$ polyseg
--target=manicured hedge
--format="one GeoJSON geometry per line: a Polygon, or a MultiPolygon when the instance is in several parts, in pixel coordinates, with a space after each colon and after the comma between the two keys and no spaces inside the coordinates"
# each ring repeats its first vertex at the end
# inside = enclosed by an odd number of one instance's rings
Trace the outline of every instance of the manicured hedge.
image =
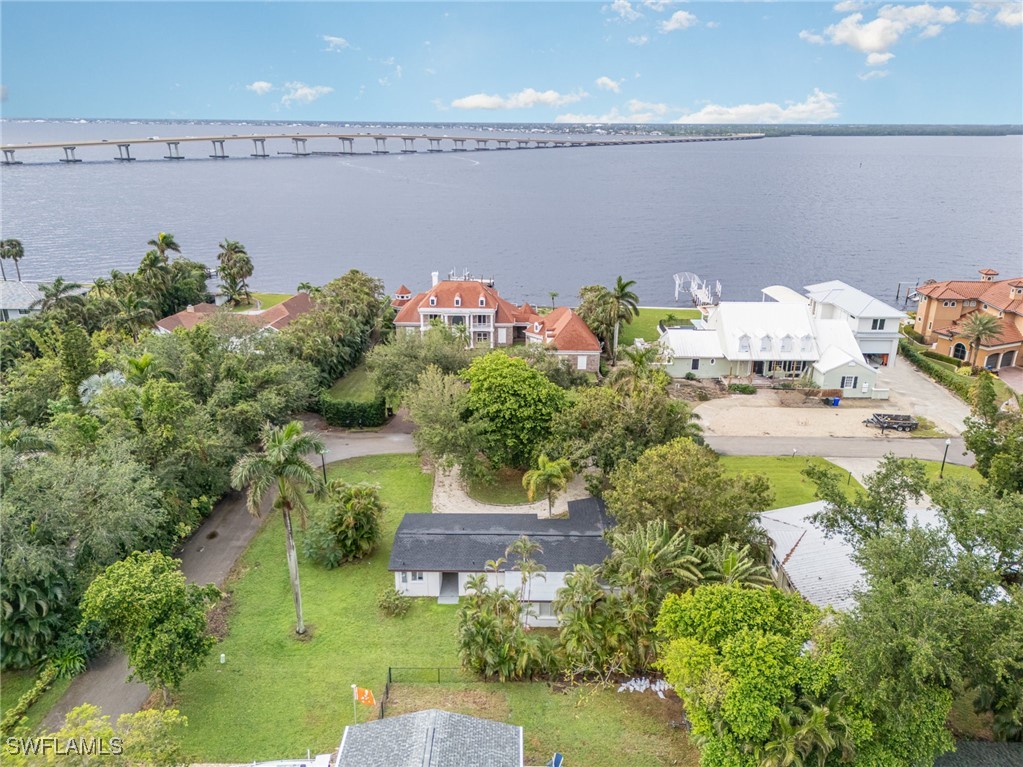
{"type": "Polygon", "coordinates": [[[740,383],[733,383],[728,385],[728,391],[735,393],[750,395],[753,395],[757,393],[756,387],[750,384],[740,383]]]}
{"type": "Polygon", "coordinates": [[[960,360],[931,350],[926,350],[920,353],[925,357],[952,365],[957,368],[967,364],[964,360],[960,360]]]}
{"type": "Polygon", "coordinates": [[[906,339],[899,339],[899,351],[919,369],[947,388],[962,399],[968,402],[972,401],[972,394],[974,386],[973,382],[943,367],[924,356],[906,339]]]}
{"type": "Polygon", "coordinates": [[[341,427],[374,427],[383,425],[387,420],[387,409],[383,397],[369,402],[336,399],[323,392],[320,398],[320,413],[329,425],[341,427]]]}
{"type": "Polygon", "coordinates": [[[920,344],[924,344],[926,343],[923,335],[918,332],[910,325],[903,325],[901,329],[904,334],[905,335],[920,344]]]}

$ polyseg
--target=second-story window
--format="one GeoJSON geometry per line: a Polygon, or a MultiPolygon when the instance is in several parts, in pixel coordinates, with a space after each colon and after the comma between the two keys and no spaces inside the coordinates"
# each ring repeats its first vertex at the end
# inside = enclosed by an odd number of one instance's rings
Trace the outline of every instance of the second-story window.
{"type": "Polygon", "coordinates": [[[871,330],[885,330],[885,319],[881,318],[876,318],[872,320],[871,330]]]}

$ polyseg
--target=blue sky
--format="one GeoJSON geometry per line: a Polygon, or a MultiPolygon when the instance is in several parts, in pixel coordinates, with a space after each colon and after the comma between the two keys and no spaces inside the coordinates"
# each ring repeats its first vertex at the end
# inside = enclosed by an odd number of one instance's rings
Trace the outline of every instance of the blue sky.
{"type": "Polygon", "coordinates": [[[2,110],[4,117],[73,117],[465,122],[1023,123],[1023,2],[873,4],[858,2],[667,2],[663,0],[614,0],[605,3],[491,2],[311,2],[21,2],[2,2],[2,110]]]}

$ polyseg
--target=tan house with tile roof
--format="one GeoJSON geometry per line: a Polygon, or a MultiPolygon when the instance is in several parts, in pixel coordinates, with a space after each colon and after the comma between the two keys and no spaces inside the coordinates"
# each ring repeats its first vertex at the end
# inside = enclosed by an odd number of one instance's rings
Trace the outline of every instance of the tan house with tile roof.
{"type": "Polygon", "coordinates": [[[926,284],[918,287],[919,302],[914,327],[937,352],[968,363],[971,353],[970,340],[963,333],[964,324],[972,313],[981,312],[997,317],[1001,320],[1001,333],[981,346],[977,355],[977,365],[993,370],[1023,366],[1023,277],[997,281],[998,272],[983,268],[980,280],[969,281],[951,280],[926,284]]]}
{"type": "Polygon", "coordinates": [[[600,344],[588,327],[570,308],[561,307],[545,317],[539,316],[528,303],[518,306],[500,296],[490,281],[467,279],[439,279],[438,272],[433,272],[431,289],[414,295],[403,285],[395,293],[391,304],[399,309],[394,321],[395,328],[411,332],[424,332],[437,321],[450,328],[464,331],[470,348],[497,348],[510,346],[516,343],[543,343],[560,356],[568,359],[574,368],[596,372],[599,368],[600,344]]]}

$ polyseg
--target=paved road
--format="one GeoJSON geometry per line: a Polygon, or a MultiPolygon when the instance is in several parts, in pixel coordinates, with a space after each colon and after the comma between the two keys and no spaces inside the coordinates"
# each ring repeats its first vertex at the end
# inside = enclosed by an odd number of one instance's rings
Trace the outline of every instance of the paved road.
{"type": "MultiPolygon", "coordinates": [[[[236,561],[246,549],[267,516],[257,519],[251,516],[245,508],[244,494],[232,492],[225,496],[206,520],[176,554],[182,560],[182,570],[189,581],[202,584],[214,583],[222,587],[236,561]]],[[[127,658],[123,653],[111,652],[91,662],[87,671],[74,679],[65,693],[48,714],[42,725],[48,731],[56,731],[62,725],[67,712],[86,702],[99,706],[114,722],[120,715],[139,711],[151,692],[145,684],[126,682],[129,672],[127,658]]],[[[329,428],[311,418],[309,424],[320,430],[329,453],[325,456],[330,463],[357,456],[415,452],[414,446],[406,425],[398,419],[383,430],[375,432],[349,432],[329,428]]],[[[311,456],[311,463],[319,464],[318,456],[311,456]]]]}
{"type": "MultiPolygon", "coordinates": [[[[940,461],[945,451],[946,439],[929,439],[883,438],[875,436],[863,438],[841,437],[736,437],[707,435],[706,440],[708,445],[723,455],[779,456],[802,455],[879,459],[890,452],[898,456],[940,461]]],[[[952,438],[947,455],[948,463],[972,465],[973,461],[972,453],[964,453],[965,449],[962,438],[952,438]]]]}

